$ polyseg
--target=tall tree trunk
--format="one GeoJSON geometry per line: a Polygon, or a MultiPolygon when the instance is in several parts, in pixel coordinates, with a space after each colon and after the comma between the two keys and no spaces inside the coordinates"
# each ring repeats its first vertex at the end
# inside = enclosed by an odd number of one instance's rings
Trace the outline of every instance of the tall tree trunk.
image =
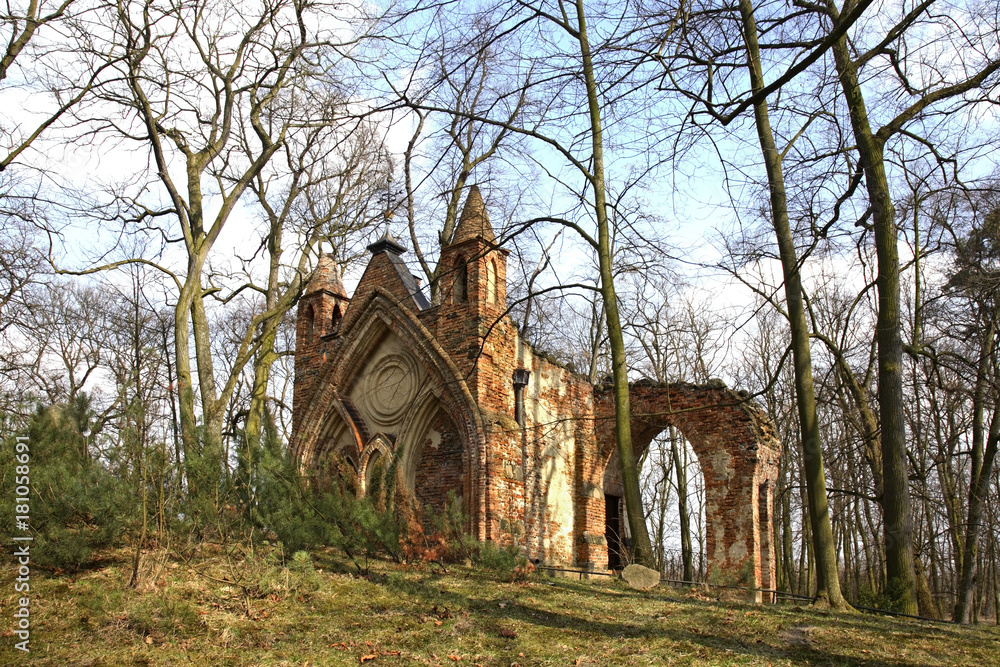
{"type": "Polygon", "coordinates": [[[791,504],[791,496],[788,484],[788,471],[787,466],[783,466],[784,470],[782,474],[783,490],[781,505],[782,509],[782,547],[784,564],[783,569],[785,585],[784,590],[794,593],[797,589],[797,578],[794,566],[794,539],[792,527],[791,504]]]}
{"type": "Polygon", "coordinates": [[[195,345],[195,351],[199,382],[199,393],[202,405],[202,444],[201,455],[205,487],[198,492],[215,496],[222,478],[224,462],[222,435],[225,412],[228,401],[220,401],[218,396],[211,345],[211,333],[204,302],[200,276],[195,277],[196,289],[192,302],[191,326],[195,345]]]}
{"type": "Polygon", "coordinates": [[[263,417],[266,404],[267,392],[272,368],[279,355],[275,351],[277,332],[277,327],[268,327],[263,333],[258,353],[253,365],[254,376],[251,392],[247,419],[245,425],[245,438],[246,454],[250,455],[252,461],[262,447],[263,417]]]}
{"type": "Polygon", "coordinates": [[[886,564],[886,589],[894,598],[898,610],[910,614],[918,613],[912,546],[913,527],[910,512],[903,389],[899,259],[896,220],[885,169],[882,141],[872,133],[865,102],[858,79],[856,65],[851,59],[846,37],[834,41],[833,50],[839,79],[850,118],[868,193],[874,227],[877,273],[878,310],[876,328],[878,351],[878,400],[880,411],[884,493],[882,499],[886,564]]]}
{"type": "Polygon", "coordinates": [[[583,0],[576,0],[577,27],[576,34],[579,43],[590,117],[593,161],[593,169],[589,180],[594,189],[594,203],[598,229],[598,249],[601,290],[608,329],[608,335],[611,352],[615,407],[615,434],[622,473],[624,492],[630,530],[632,536],[635,562],[652,567],[652,550],[648,531],[645,523],[636,462],[632,442],[628,374],[625,346],[614,283],[613,258],[606,199],[602,128],[599,94],[595,78],[587,30],[583,0]]]}
{"type": "Polygon", "coordinates": [[[694,581],[693,555],[689,511],[687,493],[687,474],[686,457],[682,460],[678,438],[673,427],[670,427],[670,433],[671,453],[674,463],[677,479],[678,507],[683,568],[682,580],[687,581],[694,581]]]}
{"type": "MultiPolygon", "coordinates": [[[[264,307],[265,312],[275,312],[272,316],[262,320],[259,347],[253,361],[253,381],[248,412],[244,430],[244,455],[248,465],[254,466],[262,449],[263,420],[266,407],[267,392],[273,364],[279,359],[275,349],[281,318],[293,302],[288,295],[298,292],[299,283],[293,282],[283,295],[281,282],[282,236],[284,229],[284,219],[273,211],[266,201],[265,188],[259,188],[258,193],[264,208],[270,215],[270,228],[267,240],[269,267],[264,307]],[[286,308],[275,309],[282,297],[287,304],[286,308]]],[[[310,247],[308,243],[299,258],[301,267],[310,247]]],[[[255,471],[247,470],[248,479],[255,471]]]]}
{"type": "Polygon", "coordinates": [[[195,396],[190,354],[189,319],[192,287],[186,283],[180,293],[174,312],[174,340],[178,398],[178,414],[180,425],[180,436],[184,459],[185,475],[187,479],[189,493],[194,493],[203,487],[204,481],[200,466],[201,454],[200,442],[195,405],[195,396]]]}
{"type": "Polygon", "coordinates": [[[998,564],[997,541],[996,533],[993,532],[990,544],[990,550],[992,566],[992,576],[994,607],[994,612],[996,620],[996,625],[1000,627],[1000,576],[998,576],[998,564]]]}
{"type": "Polygon", "coordinates": [[[993,411],[988,438],[984,448],[981,437],[972,452],[972,471],[968,507],[968,518],[965,536],[964,556],[960,573],[954,621],[961,623],[972,623],[975,604],[975,592],[977,588],[977,568],[979,557],[979,535],[982,523],[983,508],[1000,439],[1000,404],[993,411]]]}
{"type": "Polygon", "coordinates": [[[808,498],[804,483],[800,485],[801,521],[801,539],[799,565],[799,588],[798,593],[802,595],[813,596],[813,579],[815,572],[811,524],[808,514],[808,498]]]}
{"type": "MultiPolygon", "coordinates": [[[[177,412],[177,402],[175,398],[175,392],[168,390],[168,400],[170,408],[171,426],[171,431],[174,448],[174,459],[180,484],[183,484],[183,459],[181,453],[181,441],[179,431],[179,420],[177,412]]],[[[174,374],[174,367],[171,356],[167,333],[168,329],[165,322],[159,322],[162,344],[162,348],[167,370],[167,377],[168,387],[177,387],[174,374]]],[[[164,456],[163,463],[165,466],[168,458],[164,456]]],[[[167,443],[164,439],[164,448],[167,443]]]]}
{"type": "MultiPolygon", "coordinates": [[[[796,397],[803,452],[804,470],[817,576],[816,603],[840,609],[850,608],[841,593],[836,556],[836,546],[832,530],[826,486],[822,447],[814,388],[808,325],[803,302],[799,263],[790,226],[780,154],[776,147],[770,125],[766,97],[753,106],[758,137],[768,179],[772,219],[781,260],[791,337],[796,397]]],[[[755,94],[764,89],[757,36],[757,29],[750,0],[740,0],[739,4],[747,53],[747,62],[752,90],[755,94]]]]}

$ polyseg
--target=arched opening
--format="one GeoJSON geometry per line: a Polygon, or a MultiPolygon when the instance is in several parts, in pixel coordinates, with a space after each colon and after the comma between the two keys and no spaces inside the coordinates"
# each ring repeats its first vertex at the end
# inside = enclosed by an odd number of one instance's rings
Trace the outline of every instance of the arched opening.
{"type": "Polygon", "coordinates": [[[466,261],[464,257],[459,256],[456,260],[454,267],[453,300],[454,303],[459,303],[467,301],[468,295],[468,270],[466,261]]]}
{"type": "Polygon", "coordinates": [[[319,484],[319,489],[328,491],[336,485],[341,493],[354,494],[359,493],[359,484],[358,465],[354,453],[344,447],[328,452],[319,458],[313,469],[313,483],[319,484]]]}
{"type": "Polygon", "coordinates": [[[314,338],[315,318],[313,306],[310,304],[305,307],[303,312],[303,316],[305,339],[306,345],[312,345],[314,338]]]}
{"type": "MultiPolygon", "coordinates": [[[[483,519],[484,491],[476,472],[482,453],[478,417],[474,400],[451,361],[433,341],[433,336],[412,313],[397,306],[396,297],[379,286],[373,293],[351,305],[352,317],[343,321],[341,335],[345,337],[326,358],[315,382],[318,388],[299,412],[300,426],[293,437],[292,450],[306,467],[318,443],[325,437],[324,428],[334,418],[346,423],[356,443],[357,452],[367,451],[373,437],[387,436],[393,456],[385,460],[397,470],[407,496],[422,505],[442,510],[450,492],[464,504],[463,511],[469,518],[469,530],[485,540],[487,525],[483,519]],[[396,379],[399,357],[407,357],[415,368],[403,376],[417,380],[411,385],[400,382],[377,382],[378,391],[367,381],[382,378],[377,371],[384,370],[387,381],[396,379]],[[437,459],[438,466],[427,459],[437,459]]],[[[359,465],[358,487],[364,486],[364,465],[359,465]]],[[[443,300],[449,301],[450,280],[444,289],[443,300]]]]}
{"type": "Polygon", "coordinates": [[[384,466],[381,464],[383,463],[382,459],[383,457],[380,451],[374,451],[368,461],[365,471],[365,489],[367,490],[372,488],[372,482],[373,478],[378,478],[382,475],[384,466]]]}
{"type": "Polygon", "coordinates": [[[394,436],[378,433],[372,437],[360,455],[360,478],[363,485],[362,489],[365,494],[378,496],[386,491],[387,485],[391,485],[395,482],[388,479],[387,475],[395,455],[394,436]]]}
{"type": "Polygon", "coordinates": [[[334,305],[331,320],[331,333],[334,333],[338,331],[343,317],[340,304],[338,303],[334,305]]]}
{"type": "Polygon", "coordinates": [[[338,485],[341,489],[353,494],[358,491],[359,453],[358,444],[351,428],[338,413],[332,413],[328,418],[315,448],[302,459],[314,484],[319,484],[321,489],[329,490],[333,485],[338,485]]]}
{"type": "Polygon", "coordinates": [[[440,515],[448,508],[456,503],[463,503],[462,509],[466,514],[470,510],[465,505],[464,491],[467,482],[465,472],[464,447],[458,430],[450,417],[443,410],[439,410],[430,422],[425,435],[413,453],[413,493],[418,504],[424,511],[440,515]]]}
{"type": "MultiPolygon", "coordinates": [[[[758,407],[720,382],[698,385],[639,382],[630,386],[633,445],[638,460],[656,438],[666,431],[668,443],[673,428],[687,439],[696,458],[704,479],[703,494],[704,575],[707,580],[757,591],[774,588],[772,505],[771,496],[781,449],[773,427],[758,407]]],[[[611,417],[614,413],[613,392],[601,391],[595,394],[595,416],[609,419],[599,419],[598,438],[608,464],[616,449],[611,417]]],[[[602,509],[614,511],[613,501],[608,500],[602,509]]],[[[616,496],[611,483],[605,490],[608,495],[616,496]]]]}
{"type": "MultiPolygon", "coordinates": [[[[694,450],[677,428],[670,426],[662,430],[635,434],[636,455],[644,512],[652,546],[654,563],[667,579],[686,581],[705,581],[705,515],[704,476],[694,450]]],[[[604,478],[605,502],[605,538],[607,542],[609,569],[620,569],[630,562],[631,536],[625,504],[618,453],[614,450],[606,468],[604,478]]]]}
{"type": "Polygon", "coordinates": [[[497,302],[497,268],[495,259],[490,259],[487,264],[487,302],[493,304],[497,302]]]}

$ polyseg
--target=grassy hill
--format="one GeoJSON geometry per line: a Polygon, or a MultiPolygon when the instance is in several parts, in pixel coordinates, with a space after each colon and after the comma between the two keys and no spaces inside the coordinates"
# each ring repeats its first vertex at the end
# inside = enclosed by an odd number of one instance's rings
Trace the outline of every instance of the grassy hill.
{"type": "Polygon", "coordinates": [[[142,556],[137,589],[127,588],[132,569],[127,553],[108,554],[103,568],[72,575],[31,572],[31,652],[28,656],[13,648],[14,566],[5,558],[0,585],[0,664],[72,665],[518,665],[638,665],[661,664],[738,665],[1000,665],[1000,632],[993,626],[972,628],[864,615],[841,615],[788,606],[765,606],[714,600],[700,593],[663,588],[640,594],[607,577],[589,581],[533,575],[524,581],[498,581],[496,575],[463,567],[405,566],[376,562],[365,579],[352,573],[352,566],[333,553],[281,563],[273,552],[207,549],[185,560],[155,551],[142,556]]]}

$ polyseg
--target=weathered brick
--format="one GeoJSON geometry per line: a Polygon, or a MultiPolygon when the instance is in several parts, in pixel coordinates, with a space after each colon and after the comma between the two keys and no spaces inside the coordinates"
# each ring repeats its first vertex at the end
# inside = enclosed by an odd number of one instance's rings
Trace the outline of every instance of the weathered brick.
{"type": "MultiPolygon", "coordinates": [[[[442,250],[441,303],[429,305],[399,257],[404,249],[388,235],[370,247],[373,255],[351,299],[346,296],[327,258],[301,299],[298,312],[292,448],[305,467],[314,466],[330,453],[350,459],[363,485],[376,445],[400,456],[400,472],[418,503],[440,512],[450,492],[461,499],[470,519],[469,529],[479,538],[522,545],[530,557],[550,564],[607,569],[605,495],[620,496],[620,474],[614,465],[613,402],[607,387],[591,385],[587,379],[534,352],[505,313],[507,251],[498,247],[478,190],[472,189],[453,242],[442,250]],[[529,371],[524,393],[524,426],[515,421],[514,371],[529,371]]],[[[756,405],[718,383],[702,386],[683,384],[663,386],[640,382],[631,386],[633,438],[638,456],[665,427],[676,426],[691,442],[705,473],[709,579],[773,589],[772,492],[780,449],[773,428],[756,405]]]]}

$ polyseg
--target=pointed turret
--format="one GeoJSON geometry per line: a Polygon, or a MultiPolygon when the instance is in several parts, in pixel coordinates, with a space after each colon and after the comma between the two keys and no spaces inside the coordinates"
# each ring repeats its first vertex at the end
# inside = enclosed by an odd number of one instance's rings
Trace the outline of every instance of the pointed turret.
{"type": "Polygon", "coordinates": [[[341,279],[339,268],[332,254],[324,253],[320,256],[319,262],[308,284],[304,293],[309,294],[322,291],[338,296],[346,298],[346,292],[341,279]]]}
{"type": "Polygon", "coordinates": [[[321,352],[321,338],[337,332],[347,307],[350,301],[342,282],[339,268],[333,254],[322,253],[312,276],[298,304],[296,351],[296,366],[306,360],[310,354],[317,354],[321,352]]]}
{"type": "Polygon", "coordinates": [[[452,246],[478,237],[492,244],[496,244],[496,238],[479,189],[477,185],[472,185],[469,192],[452,240],[452,246]]]}
{"type": "Polygon", "coordinates": [[[442,247],[438,266],[439,302],[433,312],[436,338],[463,375],[476,402],[485,409],[503,412],[514,399],[511,378],[512,368],[495,364],[509,353],[508,343],[516,339],[516,330],[507,316],[506,267],[508,251],[499,246],[479,188],[471,185],[450,244],[442,247]]]}
{"type": "Polygon", "coordinates": [[[379,240],[367,246],[367,249],[374,255],[384,251],[388,251],[398,256],[406,252],[406,248],[401,245],[392,235],[387,225],[385,232],[379,240]]]}
{"type": "Polygon", "coordinates": [[[328,350],[331,337],[338,333],[344,315],[350,302],[340,276],[340,270],[333,254],[321,253],[318,263],[298,303],[296,329],[294,400],[300,401],[311,392],[328,350]]]}

